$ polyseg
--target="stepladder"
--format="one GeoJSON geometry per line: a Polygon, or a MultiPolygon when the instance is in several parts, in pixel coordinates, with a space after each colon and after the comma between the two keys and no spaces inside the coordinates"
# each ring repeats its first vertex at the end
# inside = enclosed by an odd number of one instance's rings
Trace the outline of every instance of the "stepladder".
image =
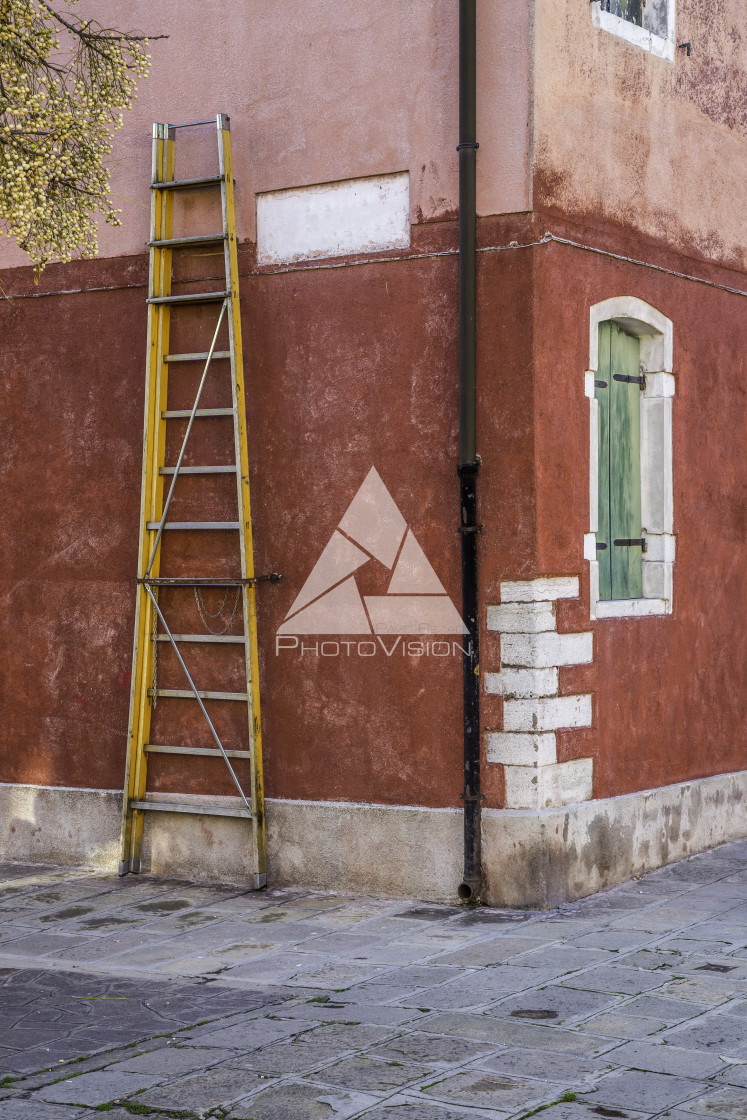
{"type": "Polygon", "coordinates": [[[238,860],[257,890],[267,884],[255,587],[259,579],[280,579],[277,575],[254,577],[234,187],[229,117],[221,113],[212,121],[180,125],[156,124],[153,131],[144,434],[133,660],[119,874],[142,870],[145,829],[177,829],[192,819],[235,818],[224,841],[241,849],[238,860]],[[180,129],[204,129],[212,124],[217,134],[217,159],[206,175],[177,164],[177,137],[195,136],[180,129]],[[213,231],[195,232],[195,214],[213,231]]]}

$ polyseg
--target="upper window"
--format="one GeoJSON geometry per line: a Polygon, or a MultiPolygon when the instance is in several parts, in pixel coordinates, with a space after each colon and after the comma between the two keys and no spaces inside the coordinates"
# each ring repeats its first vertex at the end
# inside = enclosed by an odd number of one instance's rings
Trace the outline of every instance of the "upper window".
{"type": "Polygon", "coordinates": [[[643,26],[643,12],[644,0],[602,0],[601,6],[602,10],[613,14],[639,26],[643,26]]]}
{"type": "Polygon", "coordinates": [[[675,12],[675,0],[592,0],[592,17],[594,25],[634,44],[659,57],[674,60],[675,12]]]}

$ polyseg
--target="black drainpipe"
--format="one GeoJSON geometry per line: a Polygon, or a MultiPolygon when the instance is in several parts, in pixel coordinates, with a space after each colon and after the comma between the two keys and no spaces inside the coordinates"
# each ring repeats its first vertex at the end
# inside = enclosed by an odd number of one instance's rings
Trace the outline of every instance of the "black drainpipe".
{"type": "Polygon", "coordinates": [[[462,568],[462,616],[469,631],[463,663],[464,783],[464,871],[458,894],[463,901],[479,901],[481,889],[481,826],[479,680],[479,631],[477,581],[477,536],[481,527],[477,523],[477,477],[480,463],[476,445],[476,149],[476,0],[460,0],[459,11],[459,237],[459,434],[460,523],[462,568]]]}

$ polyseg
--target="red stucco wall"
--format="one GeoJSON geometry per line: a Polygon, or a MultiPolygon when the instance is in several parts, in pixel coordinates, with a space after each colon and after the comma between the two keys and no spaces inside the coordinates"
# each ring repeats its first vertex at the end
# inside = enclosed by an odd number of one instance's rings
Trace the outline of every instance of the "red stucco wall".
{"type": "MultiPolygon", "coordinates": [[[[557,244],[479,254],[479,415],[482,620],[502,581],[548,574],[581,575],[582,599],[560,605],[559,629],[594,629],[594,665],[561,670],[561,692],[594,692],[594,727],[559,734],[559,760],[593,755],[598,798],[744,767],[744,485],[746,300],[738,296],[557,244]],[[674,320],[674,461],[676,561],[674,612],[670,617],[590,622],[583,535],[588,529],[588,402],[584,394],[589,304],[622,293],[644,299],[674,320]]],[[[241,256],[256,571],[281,571],[285,582],[258,589],[267,791],[269,796],[457,806],[461,787],[461,666],[459,658],[321,658],[274,653],[274,633],[370,466],[375,465],[457,605],[460,596],[457,485],[456,257],[427,255],[454,247],[455,229],[449,224],[416,229],[413,260],[251,275],[251,252],[241,256]]],[[[48,269],[37,292],[26,273],[5,273],[4,288],[30,297],[1,301],[3,400],[0,661],[3,716],[0,781],[118,788],[123,780],[131,658],[142,429],[146,261],[139,257],[48,269]],[[111,287],[115,290],[43,296],[44,290],[111,287]]],[[[231,792],[220,766],[160,758],[150,762],[153,788],[231,792]]],[[[485,221],[479,229],[482,247],[535,241],[542,221],[521,218],[485,221]]],[[[485,764],[486,805],[502,804],[502,768],[485,764]]],[[[639,243],[637,255],[691,272],[696,264],[639,243]]],[[[498,637],[483,632],[483,668],[498,668],[498,637]]],[[[500,700],[484,697],[483,726],[500,727],[500,700]]],[[[386,572],[359,576],[362,593],[376,593],[386,572]]],[[[597,233],[619,252],[630,248],[610,230],[597,233]]],[[[710,270],[711,279],[740,286],[738,275],[710,270]]],[[[177,682],[164,654],[161,683],[177,682]]]]}

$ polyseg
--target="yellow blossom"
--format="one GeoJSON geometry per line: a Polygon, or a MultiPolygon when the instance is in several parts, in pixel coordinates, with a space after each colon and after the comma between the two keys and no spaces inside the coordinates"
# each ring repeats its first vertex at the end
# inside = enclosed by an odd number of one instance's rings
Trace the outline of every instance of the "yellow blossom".
{"type": "Polygon", "coordinates": [[[70,9],[78,0],[0,0],[0,231],[16,241],[29,256],[39,274],[50,260],[69,261],[75,257],[90,258],[97,254],[96,216],[100,214],[111,225],[121,224],[110,195],[110,177],[105,162],[112,150],[112,133],[122,127],[122,110],[129,109],[136,94],[136,80],[147,77],[149,66],[146,37],[105,28],[89,19],[80,20],[70,9]]]}

